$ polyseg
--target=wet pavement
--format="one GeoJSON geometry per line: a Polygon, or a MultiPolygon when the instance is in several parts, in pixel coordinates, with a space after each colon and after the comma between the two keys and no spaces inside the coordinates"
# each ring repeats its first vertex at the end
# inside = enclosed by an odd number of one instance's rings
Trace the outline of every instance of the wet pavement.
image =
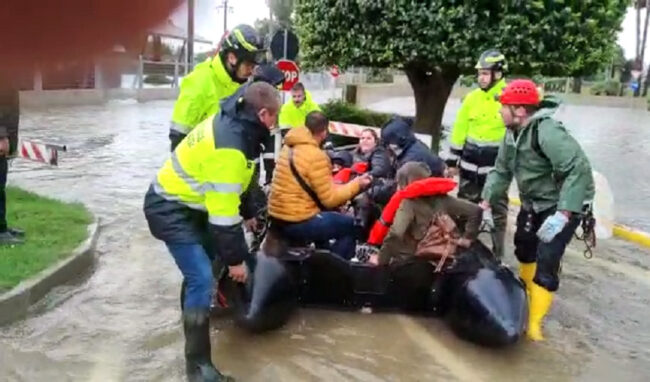
{"type": "MultiPolygon", "coordinates": [[[[0,381],[183,381],[182,337],[178,296],[181,277],[162,244],[150,237],[141,209],[142,198],[150,181],[168,154],[167,130],[172,101],[144,103],[115,102],[102,107],[79,107],[30,111],[23,116],[22,136],[68,145],[68,153],[62,155],[59,169],[16,160],[10,174],[10,182],[40,193],[85,202],[102,220],[95,272],[77,285],[59,288],[38,305],[29,319],[0,329],[0,381]]],[[[561,287],[546,326],[547,342],[536,345],[527,341],[505,350],[484,349],[457,339],[441,320],[390,314],[369,314],[306,310],[300,311],[285,328],[262,336],[247,335],[227,321],[214,322],[214,360],[226,371],[245,381],[396,381],[449,380],[472,381],[510,380],[529,381],[590,381],[597,380],[646,381],[650,370],[650,252],[624,242],[613,240],[600,242],[593,260],[584,259],[579,245],[573,244],[564,261],[561,287]]],[[[634,177],[629,171],[638,167],[611,160],[622,180],[634,177]]],[[[564,118],[584,118],[589,123],[596,123],[599,118],[582,110],[576,117],[565,112],[564,118]]],[[[628,119],[627,128],[639,132],[643,127],[628,119]]],[[[578,129],[587,141],[588,126],[578,129]]],[[[636,160],[643,158],[642,149],[638,147],[636,160]]],[[[606,139],[603,132],[592,140],[606,139]]],[[[637,150],[635,145],[620,153],[637,150]]],[[[629,207],[630,213],[644,208],[629,207]]]]}

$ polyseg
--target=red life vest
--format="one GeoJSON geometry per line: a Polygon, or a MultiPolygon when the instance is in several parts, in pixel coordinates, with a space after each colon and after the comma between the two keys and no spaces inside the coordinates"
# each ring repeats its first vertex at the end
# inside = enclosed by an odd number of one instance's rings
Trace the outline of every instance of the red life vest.
{"type": "Polygon", "coordinates": [[[338,184],[343,184],[348,183],[353,175],[362,174],[366,172],[368,168],[368,164],[365,162],[358,162],[354,164],[349,168],[344,168],[335,174],[333,178],[334,182],[338,184]]]}
{"type": "Polygon", "coordinates": [[[372,245],[381,245],[383,242],[395,217],[397,211],[403,199],[410,199],[420,197],[446,194],[453,190],[457,184],[453,179],[447,178],[440,178],[432,177],[413,182],[405,188],[394,193],[390,200],[383,210],[380,218],[374,225],[369,235],[368,243],[372,245]]]}

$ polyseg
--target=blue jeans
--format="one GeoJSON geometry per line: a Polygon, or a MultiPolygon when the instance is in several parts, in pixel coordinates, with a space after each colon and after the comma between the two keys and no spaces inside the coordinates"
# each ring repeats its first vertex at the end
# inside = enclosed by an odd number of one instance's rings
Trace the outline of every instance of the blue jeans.
{"type": "Polygon", "coordinates": [[[307,241],[314,242],[317,247],[329,249],[334,253],[348,260],[354,256],[357,236],[357,229],[354,218],[340,213],[332,212],[322,212],[303,222],[283,225],[282,232],[288,239],[299,241],[307,241]],[[335,242],[330,249],[329,240],[335,239],[335,242]]]}
{"type": "Polygon", "coordinates": [[[205,309],[210,309],[213,290],[214,280],[212,269],[212,263],[202,244],[178,243],[166,243],[166,244],[183,276],[186,283],[186,287],[184,299],[184,309],[190,309],[194,308],[205,309]]]}

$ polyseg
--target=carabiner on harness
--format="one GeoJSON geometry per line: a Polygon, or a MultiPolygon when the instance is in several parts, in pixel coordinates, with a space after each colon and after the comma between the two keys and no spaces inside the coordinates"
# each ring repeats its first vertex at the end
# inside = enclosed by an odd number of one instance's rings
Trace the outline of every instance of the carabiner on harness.
{"type": "Polygon", "coordinates": [[[582,236],[575,232],[575,237],[579,240],[584,242],[586,248],[583,253],[583,254],[586,259],[590,259],[593,257],[593,253],[592,249],[596,247],[596,242],[595,225],[596,221],[593,215],[593,211],[590,207],[582,217],[581,224],[582,232],[582,236]]]}

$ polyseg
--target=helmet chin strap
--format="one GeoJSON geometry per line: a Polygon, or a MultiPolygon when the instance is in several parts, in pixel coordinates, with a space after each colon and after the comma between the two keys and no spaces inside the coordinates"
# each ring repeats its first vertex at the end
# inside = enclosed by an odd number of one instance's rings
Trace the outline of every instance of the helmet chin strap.
{"type": "Polygon", "coordinates": [[[226,70],[230,76],[232,80],[238,83],[242,84],[246,82],[247,78],[242,79],[237,76],[237,71],[243,62],[238,56],[237,61],[234,67],[227,61],[227,54],[223,56],[222,57],[222,61],[226,70]]]}
{"type": "Polygon", "coordinates": [[[491,73],[490,78],[490,82],[486,88],[481,88],[482,90],[486,92],[490,90],[500,79],[496,79],[496,71],[493,69],[490,70],[491,73]]]}

